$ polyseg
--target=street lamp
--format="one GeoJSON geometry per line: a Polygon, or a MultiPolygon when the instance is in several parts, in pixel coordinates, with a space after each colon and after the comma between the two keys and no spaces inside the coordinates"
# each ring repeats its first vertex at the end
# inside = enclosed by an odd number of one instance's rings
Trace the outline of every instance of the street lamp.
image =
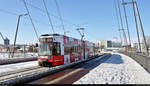
{"type": "MultiPolygon", "coordinates": [[[[140,13],[139,13],[138,7],[136,1],[134,1],[132,0],[132,2],[123,2],[122,4],[124,5],[127,5],[127,4],[133,4],[134,14],[135,15],[135,20],[136,20],[136,14],[140,25],[140,28],[142,33],[142,36],[144,41],[144,45],[145,45],[145,52],[148,55],[150,54],[148,53],[148,46],[147,47],[146,38],[145,38],[144,30],[143,29],[142,21],[141,22],[140,13]],[[135,13],[137,13],[135,14],[135,13]]],[[[140,43],[139,43],[139,46],[140,46],[140,43]]],[[[136,25],[136,27],[138,26],[136,25]]]]}
{"type": "Polygon", "coordinates": [[[21,16],[27,16],[29,14],[22,14],[18,15],[18,18],[16,30],[14,42],[14,46],[13,44],[14,48],[13,46],[12,58],[13,58],[15,49],[16,42],[18,31],[20,20],[21,16]]]}

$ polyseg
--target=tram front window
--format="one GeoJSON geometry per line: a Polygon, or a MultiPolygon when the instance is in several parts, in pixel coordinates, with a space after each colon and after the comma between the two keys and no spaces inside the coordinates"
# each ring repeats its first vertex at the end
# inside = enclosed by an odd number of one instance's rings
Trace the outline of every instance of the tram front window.
{"type": "Polygon", "coordinates": [[[52,54],[52,44],[50,43],[41,43],[39,49],[39,55],[42,56],[51,56],[52,54]]]}

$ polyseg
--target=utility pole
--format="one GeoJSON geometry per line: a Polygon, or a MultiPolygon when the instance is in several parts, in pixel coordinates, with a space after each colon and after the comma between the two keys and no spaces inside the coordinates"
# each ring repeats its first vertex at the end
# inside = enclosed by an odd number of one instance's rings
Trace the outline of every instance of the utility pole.
{"type": "Polygon", "coordinates": [[[12,58],[13,58],[15,49],[17,36],[18,32],[19,25],[21,16],[27,16],[29,14],[20,14],[18,17],[17,25],[16,30],[14,41],[13,50],[12,54],[12,58]]]}
{"type": "MultiPolygon", "coordinates": [[[[126,2],[122,3],[125,5],[128,4],[133,4],[134,12],[135,18],[136,20],[136,14],[139,22],[142,35],[144,42],[145,48],[145,52],[148,56],[149,55],[148,50],[148,46],[147,45],[145,36],[143,28],[142,23],[140,16],[140,15],[136,1],[131,0],[133,1],[131,2],[126,2]]],[[[139,27],[137,25],[136,23],[136,27],[139,27]]],[[[140,44],[138,45],[140,46],[140,44]]],[[[136,21],[137,23],[137,20],[136,21]]],[[[137,29],[137,31],[138,31],[138,30],[137,29]]],[[[139,38],[138,37],[138,39],[139,39],[139,38]]],[[[140,48],[141,48],[142,47],[140,47],[140,48]]]]}
{"type": "Polygon", "coordinates": [[[84,34],[84,28],[77,28],[77,30],[81,36],[81,40],[83,40],[84,34]],[[81,29],[83,33],[80,32],[81,29]]]}
{"type": "MultiPolygon", "coordinates": [[[[137,20],[136,18],[136,14],[134,4],[133,5],[133,9],[135,20],[136,28],[138,40],[139,52],[141,52],[141,45],[139,33],[137,20]]],[[[132,1],[133,3],[133,0],[132,1]]]]}
{"type": "Polygon", "coordinates": [[[121,32],[119,19],[118,14],[118,12],[116,0],[114,0],[115,9],[116,15],[118,26],[119,35],[121,44],[122,46],[122,41],[121,32]]]}
{"type": "MultiPolygon", "coordinates": [[[[126,9],[125,5],[123,5],[125,17],[127,30],[128,31],[129,43],[130,48],[131,46],[131,41],[129,28],[127,15],[126,10],[126,9]]],[[[121,1],[124,2],[124,0],[121,1]]]]}
{"type": "MultiPolygon", "coordinates": [[[[137,4],[138,3],[134,2],[133,3],[136,9],[137,15],[137,17],[139,21],[140,27],[142,34],[145,47],[145,52],[148,56],[149,55],[148,50],[148,46],[147,45],[145,36],[142,23],[140,16],[140,15],[137,4]]],[[[132,0],[132,1],[133,1],[134,0],[132,0]]]]}
{"type": "Polygon", "coordinates": [[[125,2],[122,2],[122,5],[133,4],[133,9],[135,22],[136,26],[136,30],[138,41],[138,48],[140,53],[141,51],[140,38],[138,28],[138,23],[137,22],[135,9],[133,2],[132,4],[133,0],[132,0],[132,2],[128,2],[129,3],[125,2]]]}
{"type": "Polygon", "coordinates": [[[64,30],[64,34],[65,36],[67,32],[65,30],[63,19],[61,14],[59,5],[57,1],[58,0],[54,0],[56,5],[59,17],[61,22],[62,28],[64,30]]]}
{"type": "Polygon", "coordinates": [[[120,17],[120,21],[123,33],[125,45],[128,45],[127,40],[126,34],[124,30],[122,18],[121,13],[119,2],[119,0],[117,0],[119,12],[120,17]]]}
{"type": "Polygon", "coordinates": [[[1,32],[0,31],[1,38],[2,36],[3,42],[5,40],[1,32]]]}
{"type": "Polygon", "coordinates": [[[43,0],[44,8],[45,6],[46,13],[48,17],[49,22],[51,26],[51,27],[54,34],[55,32],[52,21],[47,8],[45,0],[43,0]]]}
{"type": "Polygon", "coordinates": [[[85,41],[83,39],[85,35],[84,34],[84,28],[77,28],[77,30],[81,36],[81,44],[83,40],[83,48],[81,47],[83,51],[83,56],[85,59],[85,41]],[[79,31],[82,30],[82,33],[79,31]]]}
{"type": "Polygon", "coordinates": [[[121,44],[122,46],[122,41],[121,32],[119,28],[118,32],[119,30],[119,36],[120,38],[121,44]]]}

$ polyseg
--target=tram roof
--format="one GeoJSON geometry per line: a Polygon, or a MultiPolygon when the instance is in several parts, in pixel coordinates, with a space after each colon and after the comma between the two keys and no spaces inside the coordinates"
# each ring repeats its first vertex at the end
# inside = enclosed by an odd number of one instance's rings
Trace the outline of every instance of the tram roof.
{"type": "MultiPolygon", "coordinates": [[[[39,36],[42,36],[40,38],[46,37],[59,36],[63,36],[65,35],[57,34],[44,34],[39,36]]],[[[92,43],[92,42],[84,40],[85,41],[91,43],[92,43]]],[[[69,37],[72,38],[74,37],[69,37]]],[[[73,38],[76,39],[77,39],[77,38],[73,38]]],[[[68,37],[68,36],[67,35],[67,37],[68,37]]],[[[80,39],[78,39],[78,40],[79,40],[80,39]]]]}
{"type": "Polygon", "coordinates": [[[44,35],[40,35],[43,36],[60,36],[60,34],[42,34],[44,35]]]}

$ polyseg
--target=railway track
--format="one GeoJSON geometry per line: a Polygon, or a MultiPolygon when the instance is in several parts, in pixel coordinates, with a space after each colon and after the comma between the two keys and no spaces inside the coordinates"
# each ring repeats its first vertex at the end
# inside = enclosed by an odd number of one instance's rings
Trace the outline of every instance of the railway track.
{"type": "Polygon", "coordinates": [[[37,60],[37,57],[29,57],[27,58],[20,58],[6,59],[0,59],[0,65],[14,64],[17,63],[26,62],[33,61],[37,60]]]}
{"type": "Polygon", "coordinates": [[[9,71],[0,73],[0,78],[6,76],[18,73],[27,71],[32,70],[33,70],[41,67],[38,66],[32,66],[34,67],[26,68],[18,69],[14,71],[9,71]]]}
{"type": "Polygon", "coordinates": [[[0,85],[3,84],[9,84],[10,83],[11,84],[19,82],[18,81],[17,79],[21,79],[19,81],[23,79],[23,77],[27,77],[25,76],[29,77],[33,77],[34,75],[37,76],[39,74],[41,74],[45,72],[52,72],[54,70],[60,69],[64,67],[64,65],[60,66],[52,67],[48,68],[50,67],[44,67],[36,66],[28,68],[15,70],[16,71],[11,71],[3,73],[0,74],[0,85]],[[18,82],[15,82],[16,81],[18,82]]]}
{"type": "Polygon", "coordinates": [[[22,70],[17,70],[13,72],[7,72],[7,73],[5,73],[0,76],[0,84],[1,84],[8,81],[9,82],[10,80],[12,80],[12,79],[17,79],[17,78],[24,77],[24,76],[32,73],[38,72],[49,68],[44,68],[44,67],[32,67],[32,68],[27,68],[22,70]],[[33,69],[34,68],[34,69],[33,69]]]}
{"type": "Polygon", "coordinates": [[[104,62],[108,59],[109,59],[110,56],[108,55],[103,56],[106,58],[104,58],[102,57],[93,59],[84,63],[82,63],[73,67],[65,69],[66,70],[61,71],[51,75],[49,75],[38,80],[33,81],[28,83],[29,84],[71,84],[76,81],[82,77],[86,74],[90,72],[90,70],[91,70],[97,66],[104,62]]]}
{"type": "Polygon", "coordinates": [[[0,74],[0,85],[7,85],[11,84],[24,83],[31,81],[36,80],[40,78],[44,77],[50,74],[52,74],[65,69],[71,67],[71,66],[79,64],[83,62],[89,61],[90,59],[89,60],[81,61],[77,62],[72,64],[72,63],[67,65],[63,65],[49,68],[47,67],[42,67],[36,66],[29,68],[21,69],[14,71],[8,71],[10,72],[0,74]]]}
{"type": "Polygon", "coordinates": [[[42,74],[47,73],[52,73],[58,70],[58,69],[62,69],[70,65],[62,65],[60,66],[52,67],[48,68],[50,67],[44,67],[36,66],[28,68],[23,69],[19,69],[14,71],[5,72],[0,74],[0,85],[12,84],[19,83],[17,82],[27,79],[25,78],[29,79],[30,76],[31,78],[35,76],[42,76],[42,74]]]}

